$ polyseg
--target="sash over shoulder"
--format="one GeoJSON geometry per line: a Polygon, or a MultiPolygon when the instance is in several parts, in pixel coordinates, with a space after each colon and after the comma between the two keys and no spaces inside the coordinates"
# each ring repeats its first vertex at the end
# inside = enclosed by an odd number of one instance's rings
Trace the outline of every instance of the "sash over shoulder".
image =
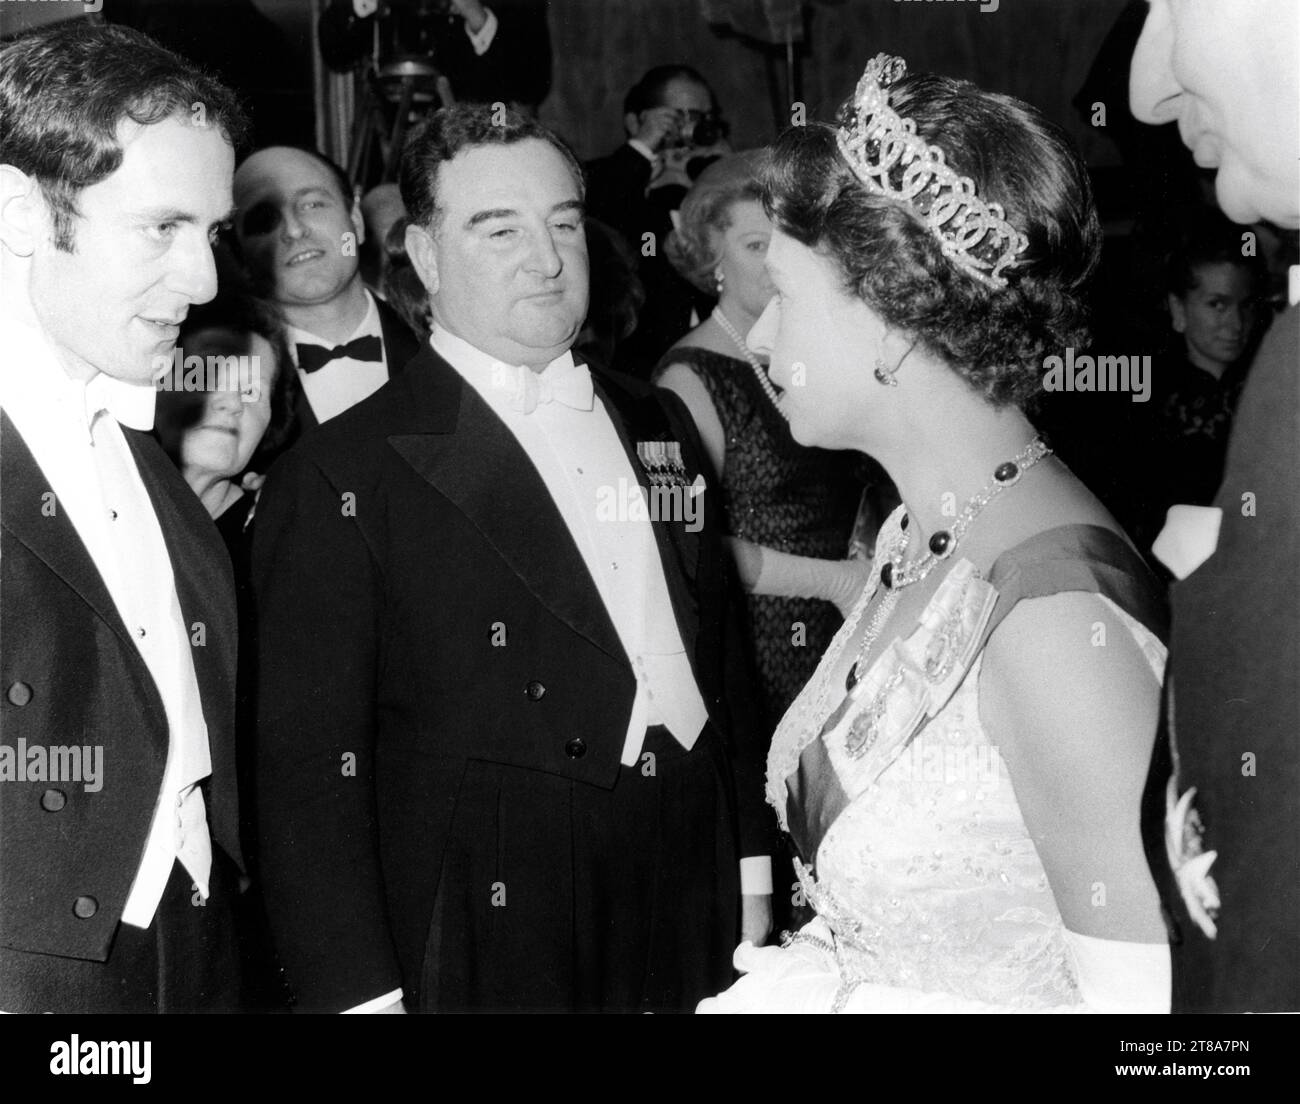
{"type": "MultiPolygon", "coordinates": [[[[958,560],[931,599],[911,633],[892,642],[827,717],[830,687],[810,685],[804,692],[821,705],[809,714],[806,702],[797,702],[790,712],[795,731],[778,731],[769,761],[768,796],[806,864],[812,865],[823,837],[847,806],[870,788],[960,687],[993,633],[1021,600],[1074,591],[1098,594],[1136,620],[1161,641],[1168,637],[1167,610],[1163,590],[1135,551],[1118,534],[1098,526],[1072,523],[1038,533],[1000,555],[985,580],[969,560],[958,560]]],[[[841,636],[833,645],[813,682],[824,680],[878,584],[870,585],[841,636]]],[[[881,531],[881,543],[897,535],[898,512],[881,531]]]]}

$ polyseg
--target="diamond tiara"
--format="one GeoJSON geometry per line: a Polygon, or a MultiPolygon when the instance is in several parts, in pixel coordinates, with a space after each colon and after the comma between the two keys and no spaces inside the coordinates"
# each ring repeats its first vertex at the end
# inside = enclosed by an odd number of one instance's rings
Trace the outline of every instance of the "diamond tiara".
{"type": "Polygon", "coordinates": [[[850,115],[837,130],[837,144],[851,169],[869,192],[905,203],[920,216],[950,262],[983,285],[999,291],[1008,284],[1002,270],[1014,266],[1029,240],[1006,220],[1000,203],[986,203],[975,195],[975,183],[968,177],[960,176],[947,165],[943,151],[918,137],[914,120],[900,117],[890,106],[887,88],[906,75],[906,63],[900,58],[880,53],[868,63],[856,88],[850,115]]]}

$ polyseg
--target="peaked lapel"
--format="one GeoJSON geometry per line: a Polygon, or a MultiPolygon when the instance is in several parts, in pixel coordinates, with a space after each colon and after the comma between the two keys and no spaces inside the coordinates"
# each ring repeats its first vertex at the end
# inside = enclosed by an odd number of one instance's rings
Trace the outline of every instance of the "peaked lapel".
{"type": "Polygon", "coordinates": [[[404,369],[408,362],[416,356],[421,348],[421,343],[392,307],[376,295],[375,300],[380,320],[387,372],[390,379],[404,369]]]}
{"type": "Polygon", "coordinates": [[[589,570],[539,472],[504,423],[450,365],[425,346],[404,374],[416,421],[425,431],[390,435],[389,444],[425,480],[462,511],[540,603],[602,651],[630,667],[630,663],[589,570]]]}
{"type": "Polygon", "coordinates": [[[305,388],[299,386],[296,392],[295,413],[300,433],[319,426],[319,422],[307,396],[305,388]]]}
{"type": "MultiPolygon", "coordinates": [[[[400,373],[406,365],[421,349],[421,343],[392,307],[372,292],[367,292],[373,295],[379,317],[386,369],[389,379],[400,373]]],[[[295,411],[298,423],[302,431],[316,427],[319,423],[304,388],[300,386],[296,393],[295,411]]]]}
{"type": "Polygon", "coordinates": [[[149,433],[123,428],[153,506],[173,568],[176,591],[188,634],[192,634],[196,623],[204,625],[205,646],[191,648],[205,716],[212,730],[214,718],[222,718],[227,709],[233,709],[235,667],[238,633],[233,575],[229,555],[210,516],[149,433]]]}
{"type": "Polygon", "coordinates": [[[208,814],[213,836],[242,870],[243,864],[239,834],[234,732],[238,630],[233,574],[229,554],[210,516],[150,433],[122,427],[154,509],[173,570],[176,593],[186,631],[207,732],[212,768],[209,786],[208,814]],[[196,622],[204,626],[204,645],[192,645],[196,622]]]}

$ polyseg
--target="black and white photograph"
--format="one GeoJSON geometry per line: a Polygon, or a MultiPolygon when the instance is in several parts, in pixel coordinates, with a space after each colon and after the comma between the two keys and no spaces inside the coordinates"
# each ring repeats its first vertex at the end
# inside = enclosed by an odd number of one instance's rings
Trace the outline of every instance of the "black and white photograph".
{"type": "MultiPolygon", "coordinates": [[[[30,1088],[74,1077],[128,1084],[193,1081],[187,1054],[215,1023],[234,1061],[290,1029],[259,1017],[381,1014],[868,1014],[877,1045],[1002,1035],[1098,1084],[1221,1082],[1282,1075],[1275,1014],[1300,1013],[1300,4],[1296,0],[0,0],[0,1034],[30,1088]],[[1022,1013],[1018,1043],[987,1016],[1022,1013]]],[[[297,1036],[396,1048],[392,1068],[418,1069],[443,1035],[354,1023],[297,1036]]]]}

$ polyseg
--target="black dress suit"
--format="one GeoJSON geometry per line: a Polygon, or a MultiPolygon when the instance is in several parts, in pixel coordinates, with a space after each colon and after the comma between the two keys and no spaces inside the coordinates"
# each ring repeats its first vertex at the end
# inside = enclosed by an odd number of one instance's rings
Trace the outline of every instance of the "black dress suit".
{"type": "MultiPolygon", "coordinates": [[[[692,534],[680,522],[654,525],[674,612],[711,720],[689,755],[653,728],[646,738],[659,763],[653,775],[619,764],[636,685],[633,671],[579,551],[541,478],[503,422],[445,361],[426,348],[400,377],[305,440],[273,469],[258,508],[254,553],[261,663],[258,746],[261,856],[273,931],[300,1008],[340,1010],[403,986],[411,1009],[635,1009],[684,1007],[731,981],[739,855],[769,854],[771,820],[763,803],[761,756],[728,595],[729,577],[706,494],[704,529],[692,534]]],[[[678,440],[691,478],[701,471],[703,455],[685,409],[674,397],[625,377],[595,373],[596,385],[642,482],[636,440],[678,440]]]]}
{"type": "MultiPolygon", "coordinates": [[[[23,1007],[29,993],[19,960],[4,951],[105,963],[118,937],[121,915],[144,852],[168,752],[169,726],[159,692],[83,542],[56,500],[53,517],[44,508],[49,484],[11,419],[0,414],[0,694],[0,742],[8,746],[97,745],[104,747],[102,790],[84,793],[82,785],[42,781],[5,781],[0,792],[0,1007],[23,1007]]],[[[203,644],[191,650],[209,739],[213,774],[203,786],[216,868],[222,853],[241,865],[234,759],[235,603],[229,558],[202,505],[149,434],[122,428],[155,511],[170,555],[180,607],[191,634],[201,621],[203,644]]],[[[230,907],[214,893],[208,904],[213,913],[230,907]]],[[[112,1011],[89,1002],[62,1010],[112,1011]]]]}
{"type": "Polygon", "coordinates": [[[1172,589],[1173,625],[1162,725],[1147,789],[1143,823],[1149,857],[1171,924],[1174,1012],[1300,1012],[1300,549],[1300,309],[1293,307],[1274,323],[1252,367],[1234,422],[1223,483],[1214,504],[1224,511],[1217,546],[1209,559],[1172,589]],[[1208,938],[1190,917],[1168,862],[1163,839],[1166,782],[1171,773],[1170,740],[1178,754],[1178,794],[1196,786],[1195,807],[1204,826],[1203,849],[1218,852],[1210,871],[1221,901],[1215,938],[1208,938]]]}
{"type": "MultiPolygon", "coordinates": [[[[404,368],[420,349],[420,342],[392,307],[375,295],[374,299],[380,319],[382,341],[388,375],[390,379],[404,368]]],[[[296,389],[295,416],[297,427],[296,432],[301,432],[316,426],[320,423],[311,407],[304,388],[296,389]]]]}

